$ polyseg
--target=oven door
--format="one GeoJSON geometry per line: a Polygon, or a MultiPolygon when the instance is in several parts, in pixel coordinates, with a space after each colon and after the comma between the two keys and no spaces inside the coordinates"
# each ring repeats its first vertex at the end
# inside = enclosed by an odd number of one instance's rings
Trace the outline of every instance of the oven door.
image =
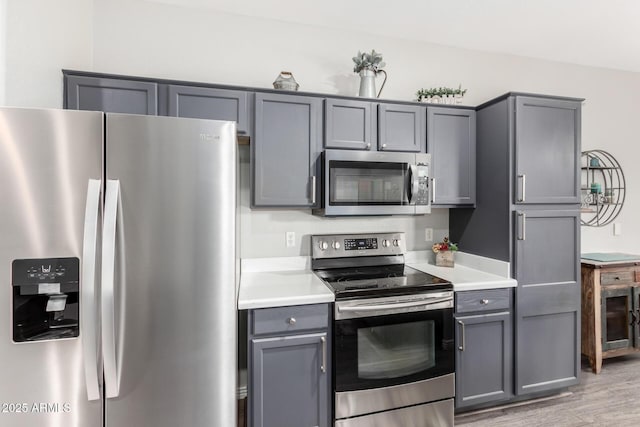
{"type": "Polygon", "coordinates": [[[407,296],[400,300],[396,297],[377,298],[336,302],[334,333],[334,385],[336,393],[336,418],[350,417],[370,412],[449,398],[454,396],[454,345],[453,296],[451,292],[407,296]],[[376,408],[368,407],[374,401],[376,408]]]}
{"type": "Polygon", "coordinates": [[[428,181],[428,165],[416,165],[416,153],[387,153],[355,152],[343,150],[325,150],[325,201],[325,215],[382,215],[428,213],[425,209],[430,200],[426,196],[428,181]]]}

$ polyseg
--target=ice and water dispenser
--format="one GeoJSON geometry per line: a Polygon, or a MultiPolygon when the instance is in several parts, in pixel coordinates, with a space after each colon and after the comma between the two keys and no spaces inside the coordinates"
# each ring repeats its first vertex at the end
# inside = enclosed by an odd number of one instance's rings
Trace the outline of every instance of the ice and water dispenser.
{"type": "Polygon", "coordinates": [[[13,318],[13,342],[27,342],[77,337],[79,333],[79,258],[47,258],[45,259],[26,259],[14,260],[12,264],[13,318]]]}

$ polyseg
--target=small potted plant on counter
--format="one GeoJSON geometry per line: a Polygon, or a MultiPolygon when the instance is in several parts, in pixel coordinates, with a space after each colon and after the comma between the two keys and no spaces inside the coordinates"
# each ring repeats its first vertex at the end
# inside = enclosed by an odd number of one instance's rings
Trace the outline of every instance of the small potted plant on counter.
{"type": "Polygon", "coordinates": [[[445,237],[442,242],[436,243],[432,246],[432,250],[436,255],[436,266],[450,267],[454,267],[454,252],[459,250],[457,244],[453,243],[449,241],[448,237],[445,237]]]}

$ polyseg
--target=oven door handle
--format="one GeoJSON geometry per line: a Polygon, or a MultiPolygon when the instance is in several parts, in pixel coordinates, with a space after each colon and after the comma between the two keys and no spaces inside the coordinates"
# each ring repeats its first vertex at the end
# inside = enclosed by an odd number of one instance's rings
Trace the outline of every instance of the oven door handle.
{"type": "Polygon", "coordinates": [[[364,312],[388,310],[423,306],[452,301],[453,297],[449,296],[449,297],[426,299],[428,300],[415,301],[396,303],[373,305],[349,306],[344,307],[339,305],[337,309],[340,312],[364,312]]]}

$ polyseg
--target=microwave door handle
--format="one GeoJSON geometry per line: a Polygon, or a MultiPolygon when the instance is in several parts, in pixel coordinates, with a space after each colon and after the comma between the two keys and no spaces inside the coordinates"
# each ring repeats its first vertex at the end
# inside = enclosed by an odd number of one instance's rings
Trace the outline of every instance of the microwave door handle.
{"type": "Polygon", "coordinates": [[[415,205],[419,187],[419,182],[418,177],[417,166],[414,164],[409,164],[409,179],[410,183],[409,188],[410,192],[409,203],[411,205],[415,205]]]}
{"type": "Polygon", "coordinates": [[[338,312],[365,312],[387,310],[391,310],[401,308],[418,307],[452,301],[454,297],[444,297],[442,298],[433,298],[424,300],[398,303],[385,304],[356,306],[338,307],[338,312]]]}

